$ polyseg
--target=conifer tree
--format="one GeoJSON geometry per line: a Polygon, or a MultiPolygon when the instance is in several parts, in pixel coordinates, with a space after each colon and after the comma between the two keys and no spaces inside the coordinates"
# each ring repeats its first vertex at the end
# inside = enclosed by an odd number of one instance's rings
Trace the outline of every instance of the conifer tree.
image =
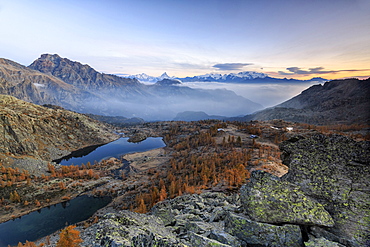
{"type": "Polygon", "coordinates": [[[81,242],[83,242],[79,235],[80,233],[79,231],[74,229],[77,226],[70,225],[61,231],[59,241],[58,241],[56,246],[59,247],[79,247],[81,242]]]}

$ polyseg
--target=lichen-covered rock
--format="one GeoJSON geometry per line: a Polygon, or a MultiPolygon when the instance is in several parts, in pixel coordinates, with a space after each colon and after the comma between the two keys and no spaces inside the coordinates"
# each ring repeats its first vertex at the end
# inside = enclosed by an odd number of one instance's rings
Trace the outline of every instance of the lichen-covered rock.
{"type": "Polygon", "coordinates": [[[214,229],[209,233],[208,237],[224,244],[226,244],[234,247],[238,247],[242,246],[240,241],[235,237],[229,234],[224,231],[219,231],[221,230],[214,229]]]}
{"type": "Polygon", "coordinates": [[[151,210],[151,214],[155,215],[159,217],[164,221],[166,225],[175,225],[179,221],[202,221],[211,222],[223,220],[225,211],[235,211],[239,207],[233,203],[239,201],[235,199],[231,196],[227,196],[221,193],[214,193],[208,192],[199,195],[195,194],[190,195],[186,195],[169,200],[163,201],[156,204],[151,210]]]}
{"type": "Polygon", "coordinates": [[[152,214],[157,216],[157,217],[161,218],[165,226],[174,225],[176,221],[176,217],[175,219],[176,213],[173,213],[173,210],[169,208],[160,208],[156,207],[158,208],[153,209],[155,208],[152,209],[152,214]]]}
{"type": "Polygon", "coordinates": [[[190,243],[195,247],[214,247],[212,246],[218,247],[216,246],[223,247],[231,247],[231,245],[227,245],[219,242],[215,240],[207,238],[207,237],[191,232],[189,235],[190,239],[190,243]]]}
{"type": "Polygon", "coordinates": [[[231,246],[235,247],[244,246],[278,246],[301,247],[303,243],[300,227],[297,225],[275,225],[253,221],[244,215],[237,215],[236,212],[241,212],[238,208],[240,205],[238,196],[230,196],[220,193],[205,193],[203,194],[185,195],[169,200],[162,201],[152,208],[150,214],[139,214],[128,211],[121,211],[117,213],[109,213],[104,216],[103,219],[83,232],[83,236],[91,235],[95,235],[94,241],[88,241],[89,245],[94,247],[103,246],[160,246],[164,247],[181,246],[190,246],[194,247],[211,246],[231,246]],[[168,223],[163,223],[163,219],[168,223]]]}
{"type": "Polygon", "coordinates": [[[345,247],[344,245],[334,242],[328,240],[322,237],[320,238],[310,238],[309,241],[305,242],[305,246],[308,247],[345,247]]]}
{"type": "Polygon", "coordinates": [[[213,226],[212,225],[205,222],[195,221],[187,221],[185,225],[185,229],[192,232],[201,234],[206,232],[212,230],[213,226]]]}
{"type": "Polygon", "coordinates": [[[293,247],[301,247],[303,243],[300,227],[296,225],[284,225],[280,226],[257,222],[251,220],[245,217],[241,216],[231,213],[229,213],[225,220],[225,230],[230,234],[237,237],[251,246],[263,246],[286,247],[286,246],[293,247]]]}
{"type": "Polygon", "coordinates": [[[297,137],[289,140],[281,144],[283,163],[289,167],[289,172],[281,179],[295,184],[299,186],[304,193],[320,202],[333,218],[335,223],[334,227],[330,228],[322,228],[316,231],[316,236],[318,236],[318,232],[327,239],[341,243],[347,246],[366,246],[366,242],[369,241],[370,231],[370,142],[358,142],[344,136],[338,135],[326,136],[321,134],[317,134],[309,138],[297,137]]]}
{"type": "Polygon", "coordinates": [[[209,219],[210,222],[216,222],[224,219],[226,214],[226,210],[224,208],[220,207],[216,207],[212,212],[212,213],[209,219]]]}
{"type": "Polygon", "coordinates": [[[307,225],[316,225],[332,227],[334,223],[329,213],[325,210],[321,204],[304,195],[298,186],[286,181],[281,181],[280,178],[263,171],[253,171],[250,182],[242,186],[240,193],[241,201],[247,215],[248,215],[255,221],[280,224],[285,223],[307,225]]]}
{"type": "Polygon", "coordinates": [[[105,215],[103,220],[99,222],[95,235],[95,240],[96,246],[105,246],[109,247],[118,246],[142,246],[149,247],[153,246],[168,247],[186,246],[179,241],[174,234],[169,231],[164,225],[161,219],[155,216],[135,213],[130,211],[121,211],[117,213],[109,213],[105,215]]]}

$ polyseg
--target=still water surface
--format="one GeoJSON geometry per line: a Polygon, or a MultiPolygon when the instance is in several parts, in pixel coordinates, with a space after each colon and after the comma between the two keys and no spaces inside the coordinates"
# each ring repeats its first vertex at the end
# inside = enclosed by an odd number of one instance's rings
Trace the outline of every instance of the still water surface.
{"type": "Polygon", "coordinates": [[[84,150],[80,150],[69,156],[62,158],[62,160],[57,160],[56,162],[62,165],[79,165],[86,164],[89,162],[93,165],[95,161],[99,162],[99,161],[113,157],[118,158],[125,154],[135,152],[142,152],[166,146],[164,142],[162,137],[151,137],[141,142],[137,143],[127,142],[128,138],[121,138],[117,140],[101,146],[95,146],[95,148],[92,152],[90,148],[86,148],[86,153],[84,150]],[[80,157],[72,157],[76,155],[80,157]]]}
{"type": "Polygon", "coordinates": [[[87,219],[93,215],[97,210],[107,205],[112,199],[108,197],[103,197],[99,198],[91,197],[85,195],[76,198],[68,202],[58,204],[36,211],[17,219],[8,221],[0,224],[0,247],[5,247],[9,245],[16,245],[20,242],[30,241],[34,241],[40,238],[48,235],[68,225],[76,223],[87,219]]]}

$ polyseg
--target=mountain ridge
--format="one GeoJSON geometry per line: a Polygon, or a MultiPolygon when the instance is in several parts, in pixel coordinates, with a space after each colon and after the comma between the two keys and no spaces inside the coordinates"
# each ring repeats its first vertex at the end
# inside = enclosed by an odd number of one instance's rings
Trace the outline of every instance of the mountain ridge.
{"type": "Polygon", "coordinates": [[[78,88],[66,83],[58,78],[32,69],[7,59],[0,58],[0,81],[2,82],[0,85],[0,93],[14,96],[19,99],[38,104],[57,104],[59,101],[64,107],[74,109],[79,103],[79,99],[85,99],[92,96],[91,94],[78,88]]]}
{"type": "MultiPolygon", "coordinates": [[[[87,64],[83,64],[79,62],[70,60],[66,58],[62,58],[56,54],[53,55],[49,54],[43,54],[27,67],[36,70],[46,74],[52,75],[62,80],[67,83],[84,90],[91,91],[102,90],[108,93],[116,92],[117,89],[124,90],[129,86],[137,92],[141,88],[142,84],[135,79],[123,78],[115,75],[100,73],[87,64]]],[[[129,90],[125,94],[131,95],[129,90]]]]}
{"type": "Polygon", "coordinates": [[[280,119],[293,122],[302,122],[312,124],[324,125],[331,124],[350,124],[359,123],[370,124],[370,103],[369,99],[370,91],[370,78],[363,80],[352,78],[353,79],[335,80],[329,81],[322,85],[314,85],[303,91],[298,95],[276,106],[262,110],[238,119],[247,121],[252,120],[265,120],[280,119]]]}
{"type": "MultiPolygon", "coordinates": [[[[79,62],[75,62],[57,55],[44,54],[27,67],[11,61],[0,63],[0,81],[4,82],[0,86],[0,93],[15,96],[26,101],[41,104],[49,104],[58,105],[67,109],[79,112],[110,116],[123,116],[129,118],[142,118],[147,121],[160,120],[172,120],[178,112],[189,111],[204,111],[212,115],[225,115],[230,116],[249,114],[264,107],[243,97],[237,95],[233,92],[228,90],[216,90],[194,89],[181,84],[176,80],[166,78],[160,83],[152,85],[146,85],[135,79],[124,78],[114,75],[103,74],[98,72],[88,65],[84,65],[79,62]],[[10,67],[13,73],[7,73],[10,67]]],[[[169,77],[166,73],[162,77],[169,77]]]]}

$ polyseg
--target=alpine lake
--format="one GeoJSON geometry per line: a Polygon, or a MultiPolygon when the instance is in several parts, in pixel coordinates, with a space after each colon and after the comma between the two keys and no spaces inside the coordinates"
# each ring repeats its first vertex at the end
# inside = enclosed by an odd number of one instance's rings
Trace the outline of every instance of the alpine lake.
{"type": "MultiPolygon", "coordinates": [[[[5,247],[9,245],[15,246],[20,242],[35,241],[69,225],[83,221],[89,218],[98,210],[104,207],[110,203],[112,199],[109,197],[95,197],[84,195],[65,202],[46,207],[23,216],[0,224],[0,247],[5,247]]],[[[112,157],[119,158],[127,153],[143,152],[166,146],[161,137],[150,137],[140,142],[134,143],[128,142],[128,138],[120,138],[115,141],[102,145],[89,147],[70,153],[72,154],[54,161],[62,165],[79,165],[98,162],[112,157]]]]}

